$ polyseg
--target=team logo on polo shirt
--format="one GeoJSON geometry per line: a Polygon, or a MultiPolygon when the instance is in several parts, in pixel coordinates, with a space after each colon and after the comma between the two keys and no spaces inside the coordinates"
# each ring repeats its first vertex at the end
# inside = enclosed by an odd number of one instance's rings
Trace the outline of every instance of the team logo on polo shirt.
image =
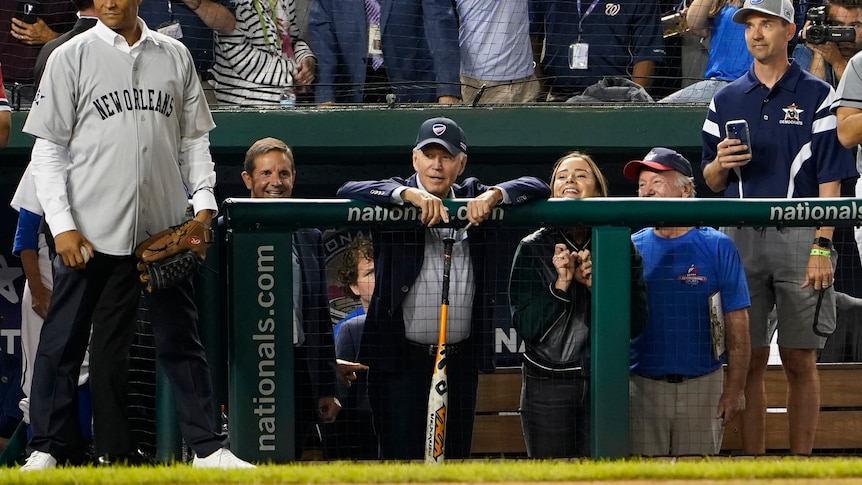
{"type": "Polygon", "coordinates": [[[619,14],[621,9],[621,5],[617,3],[608,3],[605,7],[605,15],[610,16],[615,16],[619,14]]]}
{"type": "Polygon", "coordinates": [[[696,286],[701,283],[707,281],[707,278],[704,276],[699,276],[696,268],[693,263],[687,270],[686,274],[677,276],[677,280],[682,282],[689,286],[696,286]]]}
{"type": "Polygon", "coordinates": [[[785,113],[785,118],[779,121],[780,124],[784,124],[803,125],[800,114],[805,111],[798,108],[796,104],[794,103],[782,109],[785,113]]]}

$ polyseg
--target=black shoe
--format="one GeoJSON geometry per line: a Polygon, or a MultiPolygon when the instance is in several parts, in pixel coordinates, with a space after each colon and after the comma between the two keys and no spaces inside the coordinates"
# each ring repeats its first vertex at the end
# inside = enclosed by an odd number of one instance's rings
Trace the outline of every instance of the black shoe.
{"type": "Polygon", "coordinates": [[[67,458],[66,463],[73,466],[86,466],[95,462],[96,458],[95,446],[92,437],[85,439],[84,443],[79,446],[72,447],[73,450],[67,458]]]}
{"type": "Polygon", "coordinates": [[[139,449],[135,449],[131,454],[118,455],[118,456],[107,454],[99,456],[96,460],[96,466],[151,466],[156,464],[154,459],[139,449]]]}

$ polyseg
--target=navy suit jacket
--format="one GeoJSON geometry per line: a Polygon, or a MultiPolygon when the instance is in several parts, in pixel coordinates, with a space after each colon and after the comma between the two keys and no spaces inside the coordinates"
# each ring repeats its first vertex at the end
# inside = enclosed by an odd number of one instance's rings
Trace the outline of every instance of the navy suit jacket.
{"type": "Polygon", "coordinates": [[[305,341],[301,347],[295,347],[297,366],[301,366],[308,371],[312,388],[311,395],[297,397],[313,397],[313,407],[317,407],[317,397],[336,396],[335,353],[331,320],[329,313],[328,288],[326,277],[321,232],[316,229],[302,229],[295,232],[293,242],[296,247],[302,278],[301,298],[303,326],[305,341]]]}
{"type": "MultiPolygon", "coordinates": [[[[425,225],[416,229],[384,231],[375,231],[373,235],[375,274],[375,287],[369,306],[358,359],[378,371],[392,371],[402,366],[408,345],[404,328],[402,303],[419,274],[424,260],[425,225]]],[[[469,347],[462,350],[469,353],[475,367],[481,371],[492,371],[494,367],[494,333],[493,308],[504,302],[506,284],[498,285],[494,281],[507,281],[511,255],[501,254],[496,239],[496,231],[480,227],[469,229],[468,238],[475,287],[469,347]]],[[[391,198],[394,191],[403,186],[418,187],[416,173],[407,180],[396,178],[380,181],[348,182],[338,190],[337,195],[379,205],[392,205],[391,198]]],[[[551,193],[547,184],[533,177],[522,177],[515,180],[495,185],[507,192],[511,201],[519,203],[548,198],[551,193]]],[[[473,198],[491,189],[473,177],[452,186],[456,198],[473,198]]]]}
{"type": "MultiPolygon", "coordinates": [[[[366,314],[361,314],[343,322],[341,329],[335,339],[336,357],[354,362],[359,362],[357,358],[365,325],[366,314]]],[[[368,401],[367,376],[361,372],[358,378],[349,388],[338,383],[338,396],[342,403],[344,409],[371,409],[368,401]]]]}
{"type": "MultiPolygon", "coordinates": [[[[381,0],[381,40],[386,71],[399,102],[436,102],[438,97],[446,95],[460,97],[460,56],[457,21],[451,0],[381,0]]],[[[308,25],[308,39],[317,59],[317,83],[315,87],[316,102],[362,103],[367,67],[368,31],[364,0],[313,0],[309,10],[308,25]]]]}

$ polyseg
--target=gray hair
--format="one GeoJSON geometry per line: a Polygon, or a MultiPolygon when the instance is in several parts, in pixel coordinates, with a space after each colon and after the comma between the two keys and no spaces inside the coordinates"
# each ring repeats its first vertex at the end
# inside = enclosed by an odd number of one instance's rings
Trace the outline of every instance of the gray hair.
{"type": "Polygon", "coordinates": [[[696,190],[695,186],[694,177],[689,177],[678,171],[674,170],[672,171],[675,175],[674,185],[677,187],[683,188],[688,185],[692,186],[691,187],[691,191],[689,197],[693,199],[696,195],[696,190]]]}

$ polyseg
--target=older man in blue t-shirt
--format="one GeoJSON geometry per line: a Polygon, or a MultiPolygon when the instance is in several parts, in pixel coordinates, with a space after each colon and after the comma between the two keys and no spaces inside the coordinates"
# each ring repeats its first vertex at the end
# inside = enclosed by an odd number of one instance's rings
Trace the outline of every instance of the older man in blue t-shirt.
{"type": "MultiPolygon", "coordinates": [[[[631,236],[643,259],[644,280],[647,286],[648,318],[644,331],[632,340],[630,389],[631,452],[637,455],[652,456],[709,455],[718,453],[723,439],[723,425],[745,408],[744,388],[750,353],[748,317],[749,294],[739,254],[729,237],[711,227],[648,227],[631,236]],[[722,367],[727,362],[726,383],[722,367]]],[[[687,198],[695,196],[692,168],[688,160],[674,150],[658,147],[652,149],[643,160],[634,160],[624,167],[624,176],[638,182],[638,197],[687,198]]]]}

